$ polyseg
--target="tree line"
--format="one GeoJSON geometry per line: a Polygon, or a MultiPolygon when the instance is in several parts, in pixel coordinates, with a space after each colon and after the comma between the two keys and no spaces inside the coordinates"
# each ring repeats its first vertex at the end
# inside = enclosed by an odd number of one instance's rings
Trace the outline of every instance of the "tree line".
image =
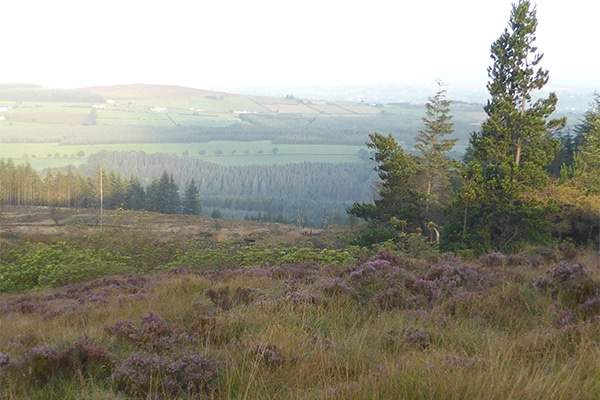
{"type": "Polygon", "coordinates": [[[594,102],[577,128],[576,137],[560,133],[567,123],[565,118],[552,118],[558,99],[554,92],[544,98],[539,92],[548,82],[549,72],[538,66],[543,56],[534,45],[537,24],[536,11],[527,0],[522,0],[513,5],[509,25],[491,47],[492,66],[488,68],[489,82],[487,86],[490,97],[484,109],[488,116],[479,130],[471,134],[467,152],[460,163],[450,161],[446,155],[455,143],[446,137],[453,131],[447,102],[441,89],[428,103],[424,129],[417,135],[417,153],[406,153],[391,135],[371,134],[368,146],[374,150],[374,159],[379,178],[377,199],[372,203],[355,203],[347,212],[368,221],[369,227],[360,239],[364,245],[388,240],[395,241],[406,240],[409,234],[424,234],[447,250],[479,253],[493,250],[510,252],[532,244],[549,244],[555,239],[598,244],[600,219],[600,94],[596,94],[594,102]]]}
{"type": "Polygon", "coordinates": [[[0,204],[23,206],[39,206],[85,208],[94,208],[144,210],[168,214],[182,213],[187,214],[201,214],[201,205],[198,187],[192,177],[186,184],[182,194],[173,176],[165,171],[159,176],[153,178],[147,188],[142,185],[139,177],[132,175],[128,180],[117,172],[99,168],[91,177],[72,167],[58,171],[49,170],[44,174],[38,174],[29,164],[15,165],[12,160],[0,160],[0,204]]]}
{"type": "Polygon", "coordinates": [[[305,226],[322,226],[325,221],[342,223],[347,219],[346,208],[358,199],[366,200],[372,197],[371,186],[375,177],[370,165],[358,163],[307,163],[266,166],[225,166],[202,161],[193,157],[137,152],[102,152],[90,156],[87,164],[78,168],[50,169],[39,174],[28,164],[16,164],[11,160],[0,160],[0,204],[66,207],[82,207],[141,210],[171,213],[197,214],[204,210],[207,216],[218,210],[216,214],[224,217],[293,222],[305,226]],[[204,206],[195,205],[194,197],[204,206]]]}

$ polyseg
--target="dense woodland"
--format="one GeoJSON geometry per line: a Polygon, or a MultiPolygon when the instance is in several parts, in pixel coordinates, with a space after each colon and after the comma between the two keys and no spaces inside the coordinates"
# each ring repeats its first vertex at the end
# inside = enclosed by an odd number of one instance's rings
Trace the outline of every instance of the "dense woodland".
{"type": "Polygon", "coordinates": [[[103,206],[107,209],[127,209],[177,213],[186,211],[183,202],[191,185],[206,214],[211,215],[216,208],[225,217],[273,219],[311,226],[318,226],[333,221],[341,223],[346,221],[345,208],[357,199],[368,200],[373,194],[374,173],[368,165],[359,163],[332,164],[328,163],[306,163],[275,166],[225,166],[206,162],[190,157],[180,157],[171,155],[122,152],[102,152],[91,157],[87,166],[78,169],[52,170],[39,174],[28,165],[16,165],[10,161],[0,161],[0,200],[3,204],[18,205],[42,205],[64,207],[99,207],[101,183],[103,206]],[[167,205],[157,204],[167,198],[167,205]]]}

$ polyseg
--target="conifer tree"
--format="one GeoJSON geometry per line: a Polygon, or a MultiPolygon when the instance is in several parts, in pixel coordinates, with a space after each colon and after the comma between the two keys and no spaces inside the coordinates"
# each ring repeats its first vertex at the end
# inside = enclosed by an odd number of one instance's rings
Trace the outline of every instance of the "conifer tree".
{"type": "Polygon", "coordinates": [[[140,210],[144,209],[145,201],[145,190],[141,184],[140,179],[136,175],[132,175],[129,180],[126,191],[126,202],[125,200],[126,209],[133,210],[140,210]]]}
{"type": "Polygon", "coordinates": [[[487,88],[491,97],[484,109],[488,117],[479,131],[472,134],[470,140],[470,160],[463,170],[464,186],[457,191],[451,212],[453,221],[447,229],[450,234],[445,240],[452,247],[475,247],[477,251],[502,250],[514,249],[527,242],[542,242],[548,239],[544,210],[531,194],[535,191],[544,188],[548,182],[548,176],[544,168],[553,159],[560,143],[552,135],[566,124],[564,119],[549,119],[557,104],[557,96],[551,92],[547,98],[534,99],[549,80],[549,72],[538,66],[544,55],[537,52],[535,45],[537,23],[536,12],[528,0],[520,0],[518,4],[513,4],[508,27],[491,46],[491,57],[494,63],[488,70],[489,81],[487,88]]]}
{"type": "Polygon", "coordinates": [[[579,146],[579,150],[583,163],[583,174],[585,182],[582,186],[587,193],[600,194],[600,93],[595,93],[595,100],[590,109],[586,112],[584,121],[581,127],[581,135],[583,139],[583,143],[579,146]]]}
{"type": "Polygon", "coordinates": [[[395,232],[399,226],[410,231],[414,231],[423,227],[424,194],[418,189],[416,180],[418,165],[416,158],[410,154],[406,154],[391,134],[386,136],[379,133],[369,134],[370,140],[366,145],[375,151],[373,159],[377,164],[375,168],[379,175],[378,194],[373,204],[369,203],[354,203],[346,212],[370,223],[369,238],[362,244],[370,244],[395,238],[395,232]]]}
{"type": "Polygon", "coordinates": [[[199,191],[194,178],[191,179],[186,187],[182,201],[182,214],[196,215],[200,214],[201,208],[199,197],[199,191]]]}
{"type": "Polygon", "coordinates": [[[446,90],[442,88],[444,84],[438,80],[438,90],[434,97],[430,97],[426,105],[426,117],[422,118],[425,128],[418,133],[415,148],[421,153],[420,164],[420,169],[425,178],[425,190],[426,202],[425,211],[429,211],[431,204],[438,205],[443,194],[449,192],[449,176],[453,162],[447,157],[447,153],[452,150],[458,139],[456,138],[450,139],[446,137],[454,132],[453,125],[450,121],[452,117],[450,113],[450,102],[445,97],[446,90]]]}

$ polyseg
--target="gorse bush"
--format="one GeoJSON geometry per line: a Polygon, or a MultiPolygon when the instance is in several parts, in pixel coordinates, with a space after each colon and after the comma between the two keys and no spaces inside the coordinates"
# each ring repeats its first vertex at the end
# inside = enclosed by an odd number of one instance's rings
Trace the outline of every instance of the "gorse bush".
{"type": "Polygon", "coordinates": [[[29,242],[16,245],[10,245],[0,249],[0,292],[21,291],[45,287],[56,287],[111,275],[166,271],[182,267],[201,270],[231,269],[241,267],[249,267],[290,264],[298,264],[310,262],[320,265],[345,265],[365,256],[365,251],[355,247],[344,249],[320,249],[311,244],[300,246],[243,245],[238,243],[208,243],[197,240],[190,240],[162,243],[149,238],[144,241],[137,237],[128,236],[119,242],[112,239],[102,246],[98,244],[106,236],[99,236],[47,244],[29,242]]]}
{"type": "Polygon", "coordinates": [[[55,287],[108,275],[133,272],[132,268],[128,266],[128,257],[119,254],[105,249],[92,250],[79,248],[64,242],[49,245],[28,243],[17,247],[11,246],[2,252],[0,264],[0,291],[12,291],[32,289],[38,287],[55,287]]]}

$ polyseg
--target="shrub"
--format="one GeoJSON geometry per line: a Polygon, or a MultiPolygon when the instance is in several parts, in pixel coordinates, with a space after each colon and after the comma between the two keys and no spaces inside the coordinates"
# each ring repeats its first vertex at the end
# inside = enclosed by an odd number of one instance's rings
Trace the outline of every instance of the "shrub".
{"type": "Polygon", "coordinates": [[[31,379],[36,383],[41,384],[47,383],[51,379],[61,370],[61,361],[58,350],[49,346],[36,346],[24,354],[23,359],[23,368],[31,379]]]}
{"type": "Polygon", "coordinates": [[[111,376],[111,381],[118,390],[135,397],[154,398],[158,395],[163,397],[157,397],[167,399],[186,394],[191,395],[209,392],[212,388],[212,384],[217,377],[220,368],[218,362],[204,355],[192,354],[182,356],[175,360],[162,356],[145,354],[140,352],[136,352],[117,365],[111,376]]]}
{"type": "Polygon", "coordinates": [[[265,365],[268,369],[273,369],[282,365],[283,363],[283,358],[280,350],[277,346],[273,344],[263,343],[258,343],[249,348],[249,354],[256,363],[260,365],[265,365]]]}
{"type": "Polygon", "coordinates": [[[165,350],[170,348],[177,343],[190,343],[195,341],[195,337],[185,333],[181,327],[175,324],[168,324],[164,318],[157,314],[149,311],[142,319],[141,327],[137,328],[131,321],[118,321],[112,326],[104,326],[105,332],[154,350],[165,350]]]}
{"type": "Polygon", "coordinates": [[[209,299],[214,305],[217,309],[225,311],[230,309],[232,305],[232,300],[231,302],[229,287],[228,286],[220,288],[210,288],[205,291],[205,296],[209,298],[209,299]]]}

